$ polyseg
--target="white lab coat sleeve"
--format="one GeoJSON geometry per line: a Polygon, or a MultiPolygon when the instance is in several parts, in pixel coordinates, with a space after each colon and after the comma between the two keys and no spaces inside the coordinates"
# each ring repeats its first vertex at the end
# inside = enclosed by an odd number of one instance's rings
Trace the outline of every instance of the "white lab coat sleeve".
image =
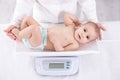
{"type": "Polygon", "coordinates": [[[96,11],[96,1],[94,0],[78,0],[78,2],[81,8],[84,15],[88,22],[89,21],[98,22],[96,11]]]}
{"type": "Polygon", "coordinates": [[[22,21],[25,16],[28,16],[32,14],[33,5],[35,1],[36,0],[17,0],[16,3],[15,11],[14,12],[13,17],[10,24],[12,25],[16,25],[14,26],[19,27],[22,21]]]}

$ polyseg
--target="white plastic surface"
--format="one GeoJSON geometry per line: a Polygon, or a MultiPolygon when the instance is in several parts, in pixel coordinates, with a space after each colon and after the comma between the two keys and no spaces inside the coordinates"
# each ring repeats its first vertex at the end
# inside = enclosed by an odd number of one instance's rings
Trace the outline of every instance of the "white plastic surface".
{"type": "Polygon", "coordinates": [[[88,54],[93,53],[91,54],[95,53],[99,53],[99,49],[98,45],[96,41],[90,43],[89,44],[83,45],[82,44],[78,51],[69,51],[59,52],[51,51],[47,51],[33,50],[25,47],[24,44],[20,43],[16,43],[16,54],[24,54],[32,56],[77,56],[85,54],[88,54]]]}
{"type": "Polygon", "coordinates": [[[79,68],[79,61],[78,57],[44,57],[46,58],[42,57],[38,57],[36,58],[35,59],[35,68],[36,72],[40,75],[53,76],[67,76],[74,75],[78,72],[79,68]],[[50,69],[49,66],[50,63],[63,63],[64,65],[63,66],[65,67],[61,68],[54,68],[50,69]],[[68,62],[70,63],[67,63],[68,62]]]}

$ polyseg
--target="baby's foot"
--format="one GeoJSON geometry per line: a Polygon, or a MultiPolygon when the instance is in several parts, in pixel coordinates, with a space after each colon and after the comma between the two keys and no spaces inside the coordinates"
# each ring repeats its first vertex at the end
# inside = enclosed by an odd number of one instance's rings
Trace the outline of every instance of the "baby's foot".
{"type": "Polygon", "coordinates": [[[12,31],[12,32],[16,37],[16,41],[21,42],[21,38],[19,37],[19,33],[20,31],[16,28],[15,27],[12,31]]]}

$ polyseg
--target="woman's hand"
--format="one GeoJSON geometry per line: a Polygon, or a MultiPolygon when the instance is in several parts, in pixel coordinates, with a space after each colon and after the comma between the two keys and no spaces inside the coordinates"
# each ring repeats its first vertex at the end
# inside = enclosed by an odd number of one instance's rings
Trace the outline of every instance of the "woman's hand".
{"type": "Polygon", "coordinates": [[[106,30],[102,24],[98,23],[96,23],[99,29],[100,29],[100,34],[99,32],[100,36],[99,34],[99,40],[103,39],[102,38],[101,29],[102,31],[106,31],[106,30]]]}
{"type": "Polygon", "coordinates": [[[3,31],[6,32],[7,36],[9,36],[11,39],[16,40],[17,38],[13,32],[12,34],[12,30],[17,27],[13,25],[11,25],[6,29],[3,31]]]}

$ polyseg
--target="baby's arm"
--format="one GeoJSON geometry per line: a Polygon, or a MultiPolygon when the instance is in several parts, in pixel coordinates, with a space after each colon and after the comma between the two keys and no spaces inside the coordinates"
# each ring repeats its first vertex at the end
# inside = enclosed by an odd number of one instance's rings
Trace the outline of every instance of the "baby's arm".
{"type": "Polygon", "coordinates": [[[53,43],[55,50],[56,51],[60,51],[58,52],[63,51],[64,51],[64,49],[57,39],[52,41],[55,41],[53,43]]]}
{"type": "Polygon", "coordinates": [[[65,13],[64,16],[64,23],[66,26],[73,25],[71,26],[76,26],[80,25],[80,23],[77,17],[69,13],[65,13]]]}
{"type": "Polygon", "coordinates": [[[72,43],[64,47],[64,51],[73,51],[78,49],[79,48],[79,44],[75,42],[76,43],[72,43]]]}
{"type": "Polygon", "coordinates": [[[53,45],[55,49],[55,51],[60,51],[58,52],[63,51],[64,51],[64,49],[62,45],[60,43],[58,39],[58,38],[54,32],[50,32],[52,33],[49,33],[49,39],[53,45]]]}
{"type": "Polygon", "coordinates": [[[24,18],[21,24],[20,29],[21,30],[23,30],[25,28],[31,26],[29,25],[34,25],[38,26],[39,25],[37,21],[32,17],[30,16],[28,16],[24,18]]]}

